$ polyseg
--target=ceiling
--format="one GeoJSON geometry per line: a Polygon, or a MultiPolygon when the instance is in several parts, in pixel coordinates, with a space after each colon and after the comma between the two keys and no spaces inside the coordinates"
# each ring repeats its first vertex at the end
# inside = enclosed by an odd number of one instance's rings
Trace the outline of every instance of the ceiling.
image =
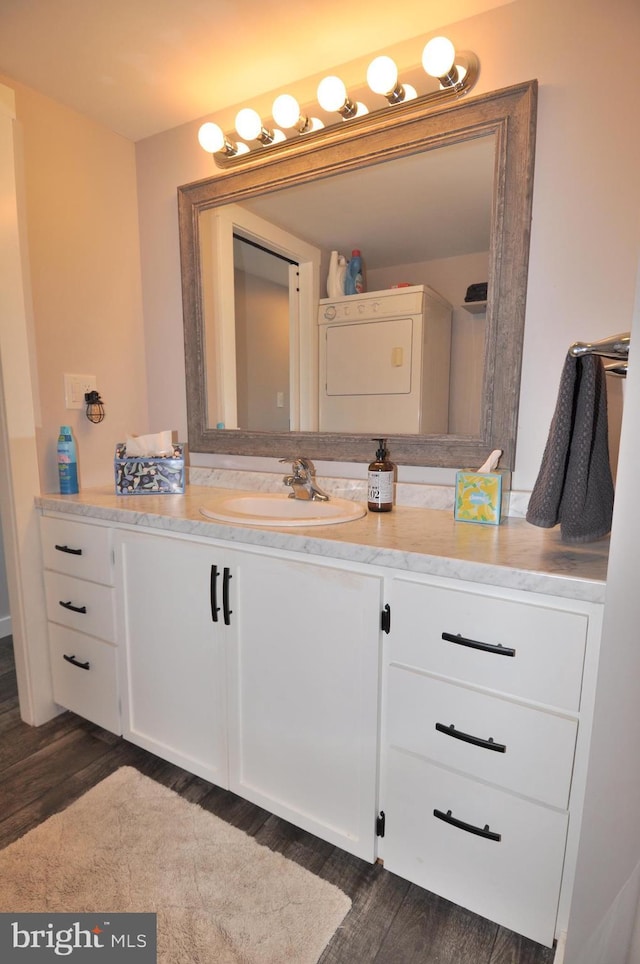
{"type": "Polygon", "coordinates": [[[17,80],[134,141],[200,118],[233,104],[249,101],[258,92],[290,87],[292,83],[490,9],[513,0],[406,0],[392,6],[380,2],[351,8],[342,0],[318,0],[297,5],[277,0],[0,0],[0,75],[17,80]]]}

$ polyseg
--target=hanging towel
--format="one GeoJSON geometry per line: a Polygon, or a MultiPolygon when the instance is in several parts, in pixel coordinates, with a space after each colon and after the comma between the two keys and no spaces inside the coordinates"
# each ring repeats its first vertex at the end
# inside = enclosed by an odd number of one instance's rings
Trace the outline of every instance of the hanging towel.
{"type": "Polygon", "coordinates": [[[529,503],[526,519],[533,525],[548,528],[560,523],[562,541],[566,543],[585,543],[601,538],[610,532],[613,508],[614,490],[609,459],[606,384],[606,376],[601,359],[595,355],[574,356],[568,355],[563,368],[557,402],[539,472],[529,503]]]}

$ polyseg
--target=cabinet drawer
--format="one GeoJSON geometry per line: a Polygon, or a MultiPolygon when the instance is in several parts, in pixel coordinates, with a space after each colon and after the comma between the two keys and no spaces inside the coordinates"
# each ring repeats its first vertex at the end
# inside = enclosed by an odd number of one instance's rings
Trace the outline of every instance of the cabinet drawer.
{"type": "Polygon", "coordinates": [[[48,619],[80,631],[112,642],[116,641],[114,610],[114,590],[108,587],[55,572],[45,571],[44,575],[46,603],[48,619]]]}
{"type": "Polygon", "coordinates": [[[550,946],[553,942],[566,836],[567,814],[527,801],[442,769],[401,751],[392,750],[389,755],[388,789],[383,804],[387,816],[384,847],[385,867],[392,872],[535,941],[550,946]],[[497,835],[500,839],[492,839],[448,823],[434,815],[434,811],[478,830],[497,835]]]}
{"type": "Polygon", "coordinates": [[[583,614],[474,593],[434,587],[400,579],[394,581],[391,635],[389,641],[390,659],[437,674],[575,711],[579,707],[588,618],[583,614]],[[471,643],[480,644],[483,648],[475,648],[471,643]]]}
{"type": "Polygon", "coordinates": [[[40,520],[41,537],[44,567],[50,569],[108,585],[113,585],[112,540],[112,532],[110,528],[43,516],[40,520]]]}
{"type": "Polygon", "coordinates": [[[568,805],[577,727],[576,721],[509,701],[401,668],[390,667],[388,680],[387,742],[393,745],[512,791],[562,809],[568,805]]]}
{"type": "Polygon", "coordinates": [[[54,700],[62,706],[114,733],[121,734],[117,680],[117,650],[114,646],[70,629],[50,624],[49,637],[54,700]]]}

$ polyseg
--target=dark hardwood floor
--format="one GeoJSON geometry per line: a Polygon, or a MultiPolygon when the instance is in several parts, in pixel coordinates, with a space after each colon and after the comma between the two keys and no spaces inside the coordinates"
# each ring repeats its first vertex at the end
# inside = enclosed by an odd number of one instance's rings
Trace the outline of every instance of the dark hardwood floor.
{"type": "Polygon", "coordinates": [[[0,848],[4,847],[70,803],[122,765],[130,765],[255,837],[259,841],[342,888],[352,899],[352,909],[320,958],[320,964],[546,964],[553,962],[553,951],[519,936],[442,899],[386,871],[380,864],[371,865],[351,856],[255,806],[136,747],[67,712],[39,728],[30,727],[20,720],[11,639],[0,640],[0,848]]]}

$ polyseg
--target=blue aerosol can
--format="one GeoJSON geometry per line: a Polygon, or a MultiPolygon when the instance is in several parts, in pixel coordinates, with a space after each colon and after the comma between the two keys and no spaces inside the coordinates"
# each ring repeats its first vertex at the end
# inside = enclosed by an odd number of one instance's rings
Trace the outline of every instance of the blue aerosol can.
{"type": "Polygon", "coordinates": [[[61,426],[57,446],[57,454],[60,494],[75,494],[79,492],[76,446],[69,426],[61,426]]]}

